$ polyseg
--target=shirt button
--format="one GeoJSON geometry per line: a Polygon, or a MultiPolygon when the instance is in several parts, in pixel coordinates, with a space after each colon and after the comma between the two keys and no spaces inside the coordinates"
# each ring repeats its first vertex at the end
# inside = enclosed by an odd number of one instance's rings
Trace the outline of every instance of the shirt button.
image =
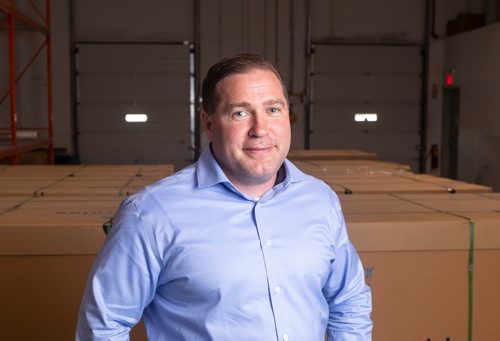
{"type": "Polygon", "coordinates": [[[283,335],[283,340],[286,341],[289,339],[289,336],[286,334],[283,335]]]}
{"type": "Polygon", "coordinates": [[[270,246],[271,248],[272,244],[271,240],[266,240],[266,244],[269,248],[270,246]]]}
{"type": "Polygon", "coordinates": [[[276,286],[274,290],[278,295],[281,291],[281,288],[278,286],[277,287],[276,286]]]}

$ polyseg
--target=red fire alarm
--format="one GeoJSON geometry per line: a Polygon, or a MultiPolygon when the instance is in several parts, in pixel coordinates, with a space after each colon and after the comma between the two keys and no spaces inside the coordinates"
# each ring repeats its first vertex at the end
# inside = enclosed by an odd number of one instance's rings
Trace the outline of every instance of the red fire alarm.
{"type": "Polygon", "coordinates": [[[451,86],[455,85],[455,69],[450,69],[446,71],[445,76],[445,85],[447,86],[451,86]]]}

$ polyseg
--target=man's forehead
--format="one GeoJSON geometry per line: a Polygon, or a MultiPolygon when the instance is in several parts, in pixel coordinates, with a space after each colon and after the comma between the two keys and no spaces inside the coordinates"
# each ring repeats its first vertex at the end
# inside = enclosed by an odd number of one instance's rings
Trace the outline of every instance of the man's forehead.
{"type": "Polygon", "coordinates": [[[279,78],[271,70],[263,69],[251,69],[247,72],[239,73],[234,73],[227,76],[220,80],[216,85],[216,92],[228,92],[232,93],[235,89],[234,84],[230,87],[226,86],[228,82],[234,81],[235,78],[248,76],[252,73],[257,72],[263,72],[267,74],[266,76],[271,78],[258,78],[248,82],[243,82],[238,85],[243,85],[244,88],[259,88],[265,86],[277,86],[282,93],[283,89],[283,86],[279,78]]]}
{"type": "MultiPolygon", "coordinates": [[[[265,106],[276,105],[285,106],[286,104],[284,100],[280,98],[272,98],[256,103],[265,106]]],[[[242,101],[240,102],[231,102],[226,104],[226,106],[231,107],[239,107],[243,108],[247,107],[251,107],[255,105],[255,103],[251,103],[246,101],[242,101]]]]}

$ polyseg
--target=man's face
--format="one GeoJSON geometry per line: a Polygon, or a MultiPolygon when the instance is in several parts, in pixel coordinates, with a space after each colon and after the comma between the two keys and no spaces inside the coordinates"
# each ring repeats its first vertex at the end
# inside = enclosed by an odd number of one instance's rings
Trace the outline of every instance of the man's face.
{"type": "Polygon", "coordinates": [[[288,107],[281,83],[272,71],[257,69],[253,69],[243,74],[234,74],[225,78],[217,84],[217,93],[220,100],[214,113],[210,116],[206,113],[202,112],[202,121],[208,137],[212,144],[212,149],[215,157],[228,178],[236,185],[250,186],[260,184],[273,183],[277,172],[289,151],[291,136],[288,107]]]}

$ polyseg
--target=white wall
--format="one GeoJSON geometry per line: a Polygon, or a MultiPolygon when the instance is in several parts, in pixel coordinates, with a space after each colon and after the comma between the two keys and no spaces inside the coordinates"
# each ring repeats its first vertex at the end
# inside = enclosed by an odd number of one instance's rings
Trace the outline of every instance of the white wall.
{"type": "Polygon", "coordinates": [[[498,191],[500,190],[500,70],[498,66],[500,59],[500,24],[497,23],[469,32],[444,39],[444,68],[456,68],[456,82],[460,89],[460,113],[459,150],[458,163],[459,161],[458,177],[463,180],[485,184],[492,186],[498,191]]]}

